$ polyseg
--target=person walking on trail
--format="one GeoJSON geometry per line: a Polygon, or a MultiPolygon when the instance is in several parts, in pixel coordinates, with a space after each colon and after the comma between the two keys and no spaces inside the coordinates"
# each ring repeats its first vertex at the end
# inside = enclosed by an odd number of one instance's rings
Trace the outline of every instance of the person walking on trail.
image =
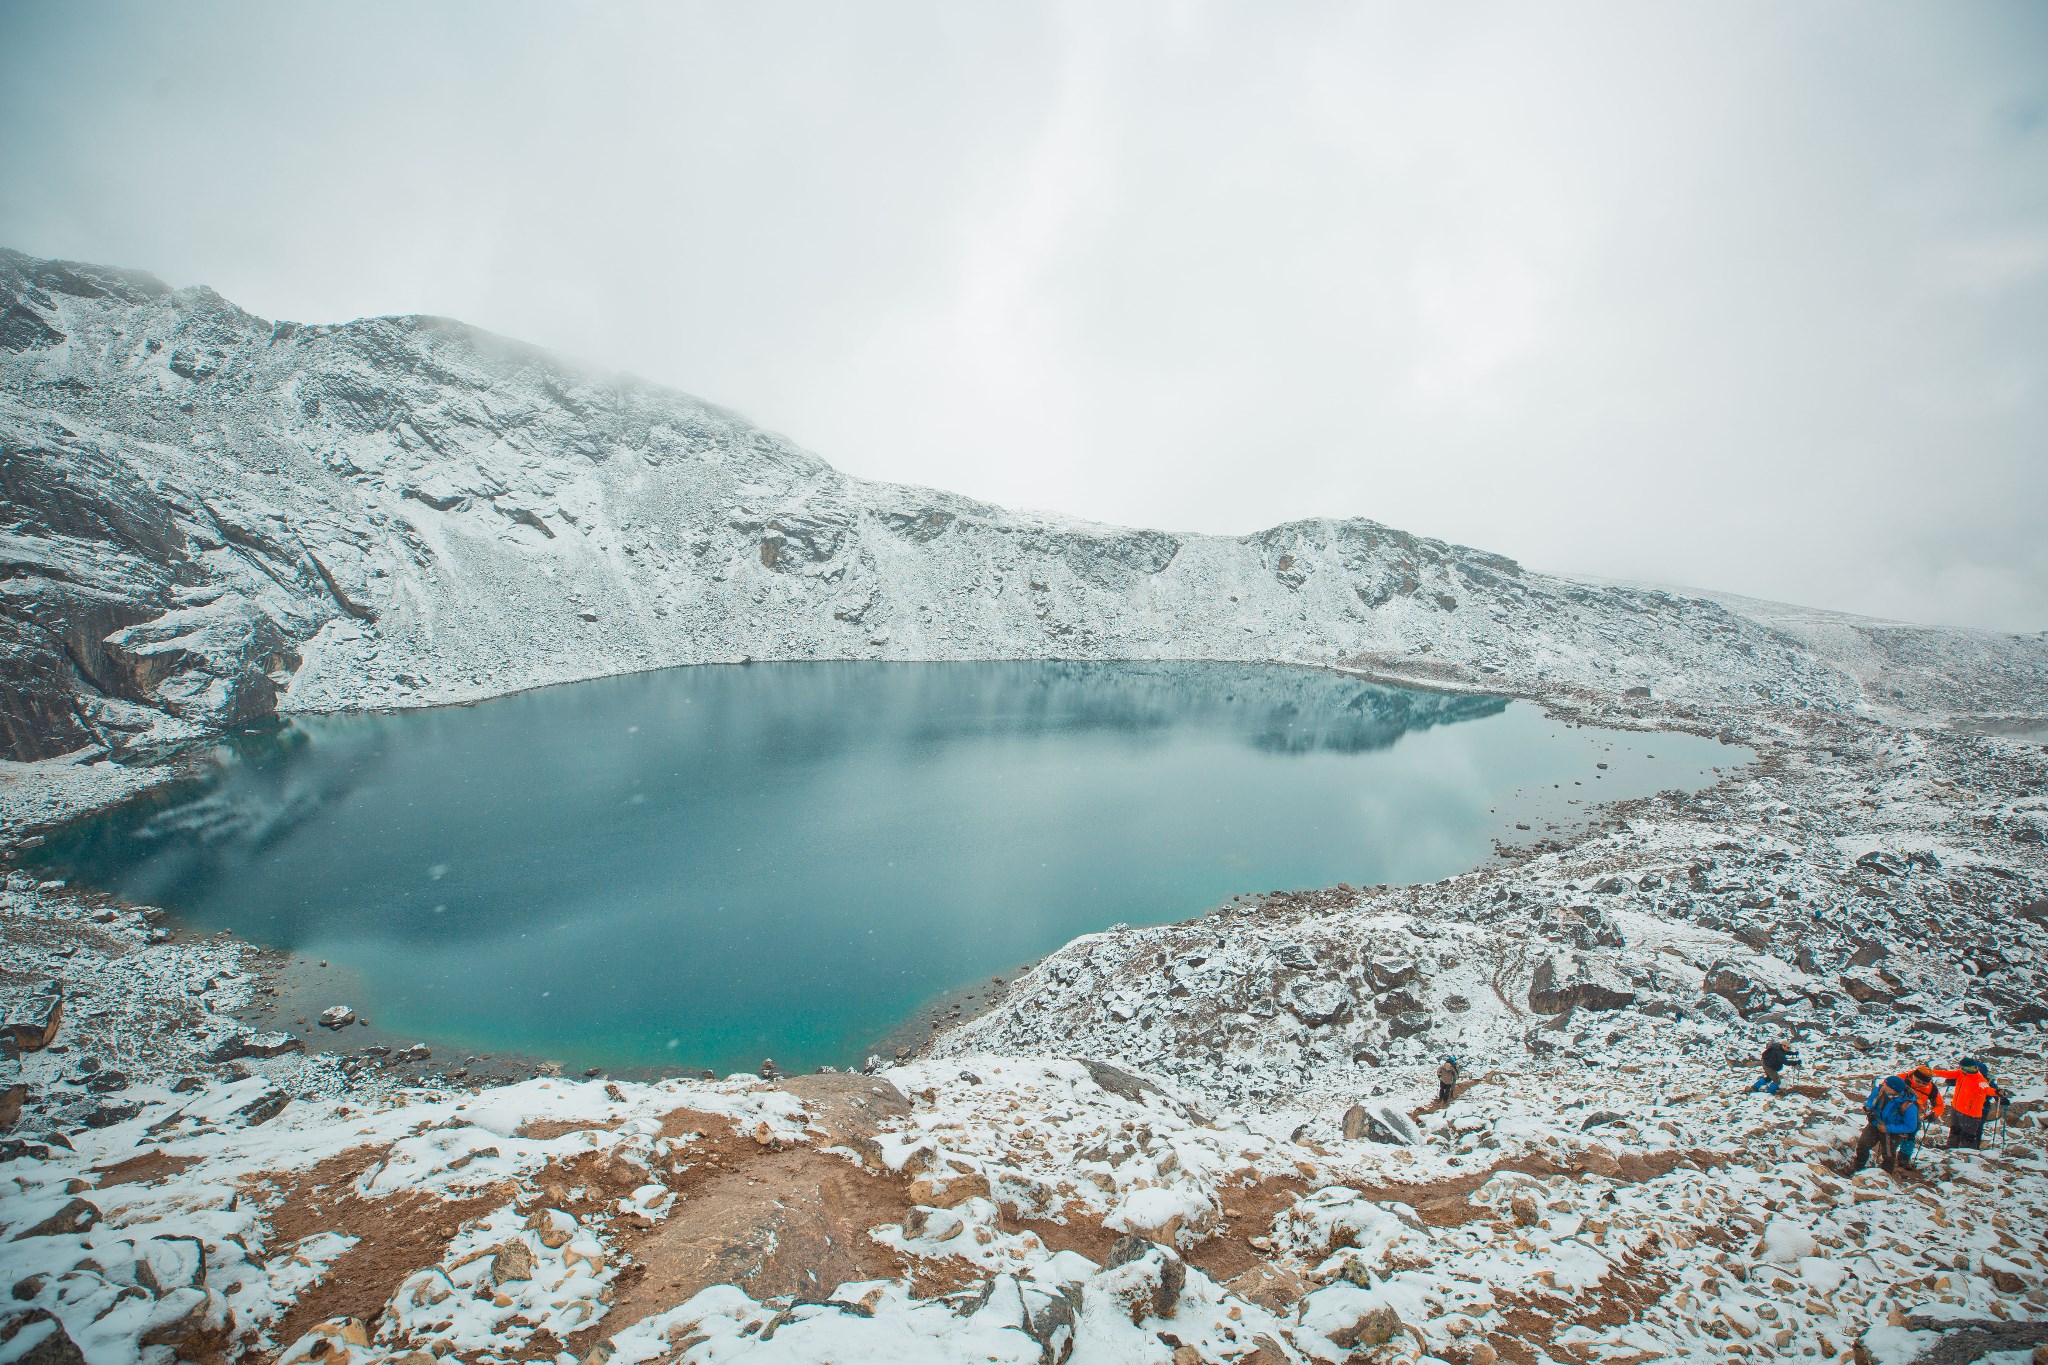
{"type": "Polygon", "coordinates": [[[1760,1060],[1765,1074],[1750,1087],[1750,1093],[1765,1092],[1774,1095],[1779,1093],[1780,1072],[1787,1066],[1801,1066],[1801,1059],[1782,1042],[1774,1041],[1764,1049],[1760,1060]]]}
{"type": "Polygon", "coordinates": [[[1953,1070],[1933,1071],[1930,1076],[1953,1082],[1948,1148],[1953,1149],[1981,1149],[1982,1133],[1987,1114],[1995,1115],[2005,1102],[2005,1094],[1976,1059],[1964,1056],[1953,1070]]]}
{"type": "Polygon", "coordinates": [[[1458,1077],[1460,1073],[1460,1066],[1455,1056],[1446,1056],[1437,1070],[1437,1076],[1439,1083],[1438,1104],[1440,1108],[1446,1108],[1454,1096],[1458,1077]]]}
{"type": "Polygon", "coordinates": [[[1857,1140],[1854,1159],[1849,1171],[1852,1175],[1864,1168],[1875,1151],[1883,1168],[1889,1171],[1903,1165],[1909,1170],[1910,1142],[1919,1127],[1920,1116],[1918,1101],[1910,1085],[1900,1076],[1883,1077],[1873,1087],[1863,1105],[1867,1123],[1857,1140]]]}

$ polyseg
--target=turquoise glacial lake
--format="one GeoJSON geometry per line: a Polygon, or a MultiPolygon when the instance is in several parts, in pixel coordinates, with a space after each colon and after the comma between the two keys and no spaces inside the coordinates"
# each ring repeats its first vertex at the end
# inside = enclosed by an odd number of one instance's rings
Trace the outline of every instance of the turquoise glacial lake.
{"type": "Polygon", "coordinates": [[[1709,784],[1749,753],[1681,733],[1637,734],[1569,726],[1522,702],[1385,688],[1322,670],[1202,663],[795,663],[683,668],[557,687],[453,709],[301,719],[221,745],[201,777],[58,832],[35,856],[43,868],[175,913],[183,923],[332,962],[377,1030],[462,1049],[548,1056],[570,1067],[751,1069],[770,1056],[787,1069],[851,1065],[924,1005],[1107,926],[1185,920],[1245,892],[1433,880],[1485,862],[1496,838],[1530,839],[1604,801],[1709,784]]]}

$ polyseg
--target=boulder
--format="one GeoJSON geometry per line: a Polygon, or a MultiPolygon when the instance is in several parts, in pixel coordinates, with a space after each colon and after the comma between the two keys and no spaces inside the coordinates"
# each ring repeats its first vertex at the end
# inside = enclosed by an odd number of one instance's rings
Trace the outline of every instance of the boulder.
{"type": "Polygon", "coordinates": [[[1576,1008],[1603,1011],[1625,1008],[1636,1003],[1637,996],[1614,971],[1583,956],[1575,954],[1560,967],[1558,957],[1545,957],[1537,963],[1528,992],[1528,1007],[1537,1014],[1558,1015],[1576,1008]]]}
{"type": "Polygon", "coordinates": [[[1901,993],[1887,986],[1873,971],[1857,969],[1842,972],[1838,978],[1845,994],[1860,1003],[1870,1003],[1888,1005],[1899,999],[1901,993]]]}
{"type": "Polygon", "coordinates": [[[1132,1323],[1174,1317],[1186,1280],[1186,1265],[1178,1255],[1169,1249],[1133,1236],[1118,1237],[1106,1258],[1103,1271],[1094,1278],[1093,1285],[1124,1309],[1132,1323]]]}
{"type": "Polygon", "coordinates": [[[1387,1020],[1387,1027],[1390,1038],[1397,1039],[1425,1034],[1429,1029],[1432,1021],[1430,1015],[1425,1011],[1419,1009],[1404,1011],[1387,1020]]]}
{"type": "Polygon", "coordinates": [[[1377,954],[1368,959],[1366,966],[1367,975],[1376,988],[1384,991],[1404,987],[1415,981],[1419,973],[1419,965],[1414,957],[1402,954],[1377,954]]]}
{"type": "Polygon", "coordinates": [[[305,1042],[283,1031],[252,1034],[234,1034],[220,1041],[206,1054],[205,1061],[220,1064],[243,1059],[261,1059],[305,1051],[305,1042]]]}
{"type": "Polygon", "coordinates": [[[61,1320],[44,1308],[32,1308],[0,1323],[0,1358],[10,1359],[16,1365],[86,1365],[86,1357],[68,1334],[61,1320]]]}
{"type": "Polygon", "coordinates": [[[1025,1319],[1022,1329],[1039,1344],[1041,1365],[1063,1365],[1072,1355],[1076,1340],[1083,1299],[1081,1286],[1077,1283],[1063,1286],[1056,1292],[1041,1295],[1036,1293],[1022,1295],[1025,1306],[1025,1319]]]}
{"type": "Polygon", "coordinates": [[[324,1010],[318,1018],[319,1026],[333,1030],[338,1030],[349,1026],[356,1022],[356,1015],[352,1008],[346,1005],[336,1005],[324,1010]]]}
{"type": "Polygon", "coordinates": [[[987,1178],[978,1172],[949,1169],[912,1180],[908,1193],[914,1203],[933,1208],[952,1209],[972,1198],[990,1198],[991,1189],[987,1178]]]}
{"type": "Polygon", "coordinates": [[[1364,1350],[1383,1345],[1403,1330],[1404,1323],[1390,1306],[1381,1305],[1370,1310],[1353,1325],[1336,1329],[1325,1335],[1334,1344],[1349,1350],[1364,1350]]]}
{"type": "Polygon", "coordinates": [[[27,1053],[40,1051],[52,1045],[60,1030],[64,1011],[65,995],[60,983],[53,990],[53,996],[41,1019],[29,1021],[11,1021],[0,1025],[0,1047],[19,1053],[27,1053]]]}
{"type": "Polygon", "coordinates": [[[317,1361],[322,1365],[356,1365],[377,1356],[370,1344],[368,1329],[363,1322],[353,1317],[337,1317],[316,1325],[289,1346],[278,1358],[278,1365],[297,1365],[317,1361]]]}
{"type": "Polygon", "coordinates": [[[1336,1022],[1351,1012],[1350,993],[1338,982],[1320,979],[1300,979],[1288,982],[1280,992],[1281,1005],[1306,1025],[1317,1028],[1336,1022]]]}
{"type": "Polygon", "coordinates": [[[24,1231],[16,1234],[13,1240],[18,1241],[31,1237],[73,1235],[82,1233],[100,1223],[100,1211],[94,1204],[82,1198],[73,1198],[60,1209],[24,1231]]]}
{"type": "MultiPolygon", "coordinates": [[[[235,1331],[235,1316],[222,1294],[209,1290],[182,1287],[158,1299],[150,1314],[150,1323],[136,1338],[142,1347],[168,1346],[172,1359],[188,1361],[217,1358],[235,1331]]],[[[331,1365],[347,1365],[342,1360],[331,1365]]]]}
{"type": "Polygon", "coordinates": [[[204,1288],[206,1278],[205,1245],[198,1237],[184,1235],[157,1235],[135,1244],[135,1271],[137,1282],[159,1298],[179,1289],[204,1288]]]}
{"type": "Polygon", "coordinates": [[[1230,1280],[1226,1286],[1233,1293],[1272,1312],[1285,1312],[1308,1292],[1310,1286],[1291,1271],[1260,1261],[1230,1280]]]}
{"type": "Polygon", "coordinates": [[[1360,1139],[1390,1145],[1416,1146],[1421,1144],[1423,1137],[1411,1118],[1394,1106],[1383,1104],[1356,1104],[1347,1111],[1343,1119],[1343,1131],[1347,1139],[1360,1139]]]}
{"type": "Polygon", "coordinates": [[[522,1240],[510,1240],[498,1247],[492,1257],[490,1271],[491,1282],[495,1285],[503,1285],[510,1282],[531,1279],[535,1271],[535,1261],[532,1251],[522,1240]]]}
{"type": "Polygon", "coordinates": [[[1423,1008],[1422,1003],[1410,990],[1403,988],[1388,991],[1378,996],[1373,1002],[1375,1011],[1383,1016],[1391,1016],[1406,1012],[1413,1012],[1423,1008]]]}
{"type": "Polygon", "coordinates": [[[1721,962],[1710,967],[1702,984],[1705,991],[1729,1002],[1740,1014],[1747,1015],[1769,1007],[1773,1002],[1773,996],[1762,984],[1732,964],[1721,962]]]}
{"type": "Polygon", "coordinates": [[[1350,1252],[1349,1262],[1383,1276],[1399,1270],[1423,1267],[1433,1260],[1431,1235],[1411,1206],[1391,1201],[1373,1201],[1349,1187],[1332,1185],[1305,1194],[1274,1220],[1274,1236],[1312,1265],[1341,1251],[1350,1252]]]}
{"type": "Polygon", "coordinates": [[[258,1126],[275,1117],[289,1102],[290,1097],[280,1090],[268,1089],[233,1112],[247,1126],[258,1126]]]}

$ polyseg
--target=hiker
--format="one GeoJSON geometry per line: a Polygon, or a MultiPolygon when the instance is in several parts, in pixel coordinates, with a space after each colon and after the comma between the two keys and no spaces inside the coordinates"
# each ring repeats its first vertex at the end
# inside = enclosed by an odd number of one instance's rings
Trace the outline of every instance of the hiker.
{"type": "Polygon", "coordinates": [[[1948,1147],[1952,1149],[1980,1149],[1984,1124],[1988,1113],[1996,1115],[1993,1105],[2002,1106],[2006,1098],[2005,1093],[1991,1078],[1977,1059],[1964,1056],[1954,1070],[1934,1071],[1930,1076],[1951,1081],[1953,1086],[1948,1147]]]}
{"type": "Polygon", "coordinates": [[[1460,1066],[1455,1056],[1446,1056],[1437,1070],[1439,1084],[1438,1103],[1439,1108],[1446,1108],[1454,1096],[1457,1080],[1460,1073],[1460,1066]]]}
{"type": "Polygon", "coordinates": [[[1863,1105],[1867,1123],[1857,1141],[1854,1159],[1849,1171],[1852,1175],[1864,1168],[1874,1149],[1884,1169],[1893,1170],[1909,1158],[1911,1140],[1919,1125],[1919,1105],[1911,1086],[1900,1076],[1883,1077],[1873,1087],[1863,1105]]]}
{"type": "Polygon", "coordinates": [[[1920,1108],[1923,1125],[1929,1125],[1942,1118],[1945,1108],[1940,1088],[1931,1069],[1922,1064],[1900,1073],[1899,1077],[1912,1089],[1920,1108]]]}
{"type": "Polygon", "coordinates": [[[1774,1041],[1765,1048],[1761,1056],[1764,1075],[1750,1087],[1749,1094],[1764,1091],[1773,1095],[1779,1094],[1780,1073],[1785,1066],[1801,1066],[1801,1059],[1783,1043],[1774,1041]]]}

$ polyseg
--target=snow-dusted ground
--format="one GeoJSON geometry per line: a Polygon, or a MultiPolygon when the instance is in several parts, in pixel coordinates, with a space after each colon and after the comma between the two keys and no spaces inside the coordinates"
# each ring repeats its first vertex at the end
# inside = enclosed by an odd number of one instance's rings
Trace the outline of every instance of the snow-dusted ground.
{"type": "Polygon", "coordinates": [[[1583,720],[1723,733],[1759,756],[1716,790],[1613,807],[1589,833],[1438,884],[1263,897],[1183,925],[1089,935],[1016,980],[998,1006],[882,1076],[632,1084],[547,1078],[478,1091],[444,1059],[304,1055],[237,1022],[268,986],[248,945],[168,936],[152,912],[11,873],[0,897],[0,997],[10,1021],[40,1017],[51,981],[68,988],[59,1046],[27,1055],[0,1111],[0,1362],[200,1359],[678,1361],[1634,1361],[1759,1359],[2026,1360],[2048,1314],[2042,1060],[2048,1025],[2048,752],[1952,725],[2048,717],[2048,646],[2041,638],[1929,630],[1725,598],[1566,580],[1361,521],[1304,523],[1241,539],[1126,532],[852,480],[726,412],[432,318],[307,327],[256,320],[207,291],[0,254],[0,720],[11,761],[0,768],[5,843],[162,778],[134,760],[268,711],[438,703],[625,669],[734,658],[1207,657],[1339,665],[1436,686],[1521,693],[1583,720]],[[1917,1177],[1839,1174],[1862,1090],[1884,1070],[1984,1056],[2022,1100],[2001,1148],[1926,1156],[1917,1177]],[[1805,1063],[1780,1097],[1747,1096],[1748,1062],[1771,1036],[1797,1038],[1805,1063]],[[1471,1084],[1446,1113],[1430,1109],[1435,1059],[1455,1050],[1471,1084]]]}

